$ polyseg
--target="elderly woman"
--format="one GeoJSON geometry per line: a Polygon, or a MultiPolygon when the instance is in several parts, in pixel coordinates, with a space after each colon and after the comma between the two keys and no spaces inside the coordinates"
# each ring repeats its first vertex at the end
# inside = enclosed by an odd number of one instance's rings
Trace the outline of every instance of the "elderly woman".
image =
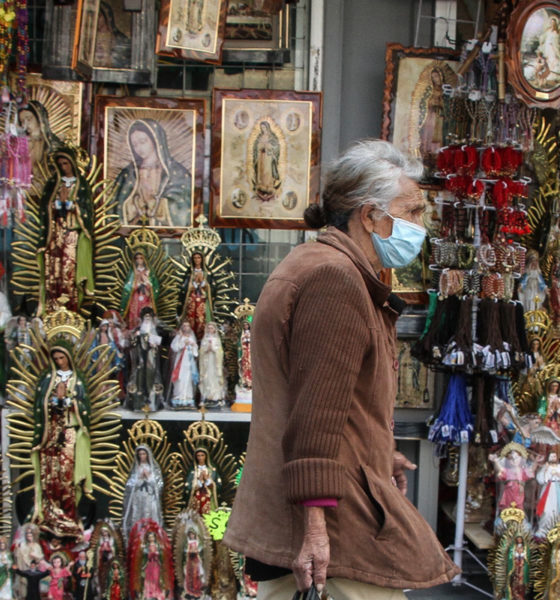
{"type": "Polygon", "coordinates": [[[247,557],[246,573],[259,582],[259,598],[284,598],[315,583],[321,591],[328,575],[328,592],[335,598],[404,598],[403,588],[429,587],[448,581],[458,572],[428,525],[403,493],[407,490],[404,468],[415,468],[394,447],[392,424],[398,369],[395,323],[403,304],[377,276],[382,268],[401,267],[411,262],[419,252],[425,236],[422,220],[425,204],[417,182],[423,166],[410,161],[388,142],[365,140],[348,149],[327,172],[322,203],[308,208],[304,216],[309,227],[329,226],[316,243],[299,245],[272,273],[262,291],[255,312],[252,333],[253,383],[253,415],[246,461],[224,542],[247,557]]]}

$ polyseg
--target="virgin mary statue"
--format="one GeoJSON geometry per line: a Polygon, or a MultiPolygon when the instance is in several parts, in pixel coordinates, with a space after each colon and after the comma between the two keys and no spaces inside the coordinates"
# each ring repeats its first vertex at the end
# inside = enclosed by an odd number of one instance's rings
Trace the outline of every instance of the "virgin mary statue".
{"type": "Polygon", "coordinates": [[[124,535],[127,540],[131,530],[135,523],[144,518],[152,519],[161,526],[163,525],[162,508],[161,499],[164,485],[161,470],[157,462],[153,457],[151,449],[145,445],[140,445],[136,447],[134,463],[125,486],[123,505],[122,529],[124,535]]]}

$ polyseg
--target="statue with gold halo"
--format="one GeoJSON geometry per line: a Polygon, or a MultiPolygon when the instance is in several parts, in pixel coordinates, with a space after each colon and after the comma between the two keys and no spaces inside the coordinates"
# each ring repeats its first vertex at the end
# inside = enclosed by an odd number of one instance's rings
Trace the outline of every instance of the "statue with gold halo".
{"type": "Polygon", "coordinates": [[[536,561],[534,572],[534,596],[535,600],[550,600],[560,597],[560,526],[557,525],[550,528],[544,537],[537,546],[536,561]]]}
{"type": "Polygon", "coordinates": [[[132,232],[125,240],[125,246],[120,255],[120,259],[115,266],[115,274],[116,284],[111,293],[109,302],[112,308],[121,311],[130,328],[140,326],[141,311],[150,308],[159,321],[169,328],[174,328],[177,322],[175,318],[178,294],[178,277],[175,266],[167,254],[161,241],[155,231],[145,228],[140,228],[132,232]]]}
{"type": "Polygon", "coordinates": [[[180,321],[187,320],[195,333],[197,340],[201,341],[206,323],[212,320],[220,324],[227,318],[232,317],[232,311],[236,301],[231,297],[237,289],[234,283],[235,275],[226,269],[232,263],[230,258],[223,259],[216,251],[222,240],[217,231],[206,226],[206,218],[200,215],[197,219],[198,226],[188,228],[180,239],[183,247],[181,257],[174,261],[182,283],[178,314],[180,321]]]}
{"type": "Polygon", "coordinates": [[[109,346],[92,349],[92,341],[96,331],[85,328],[84,320],[78,314],[62,309],[44,318],[45,341],[36,323],[31,330],[31,347],[18,347],[13,353],[13,377],[8,384],[8,404],[17,410],[8,417],[11,442],[9,450],[13,468],[21,470],[17,483],[31,477],[33,483],[20,491],[33,489],[33,508],[29,517],[42,532],[79,541],[83,538],[83,525],[77,508],[83,495],[90,497],[95,489],[107,493],[103,487],[94,483],[94,475],[108,483],[104,472],[110,469],[111,456],[117,447],[109,441],[119,434],[120,418],[110,411],[117,406],[118,382],[108,379],[112,370],[107,357],[110,352],[109,346]],[[34,359],[30,365],[23,353],[27,350],[34,352],[34,359]],[[97,359],[91,355],[97,351],[97,359]]]}
{"type": "Polygon", "coordinates": [[[64,307],[88,316],[94,308],[101,311],[108,308],[105,303],[109,291],[114,285],[114,265],[119,256],[119,250],[114,243],[119,225],[114,198],[114,186],[95,184],[100,170],[83,149],[65,145],[50,154],[48,178],[39,197],[30,196],[27,201],[25,221],[20,221],[15,229],[12,256],[14,271],[12,281],[17,302],[21,304],[31,302],[37,305],[36,314],[40,316],[64,307]]]}
{"type": "Polygon", "coordinates": [[[198,421],[193,423],[183,432],[184,438],[180,450],[185,476],[185,499],[187,508],[203,515],[215,510],[222,504],[231,505],[235,494],[235,475],[237,468],[235,457],[227,452],[227,446],[224,441],[223,434],[214,423],[206,421],[198,421]]]}
{"type": "Polygon", "coordinates": [[[488,556],[489,575],[494,589],[494,597],[504,600],[529,600],[531,592],[532,573],[535,551],[535,545],[532,539],[531,530],[526,522],[523,510],[514,507],[501,511],[500,518],[503,525],[496,533],[496,546],[489,551],[488,556]]]}
{"type": "Polygon", "coordinates": [[[126,542],[137,520],[147,519],[168,527],[172,526],[179,511],[182,492],[182,472],[179,455],[170,451],[171,445],[163,428],[159,422],[148,419],[143,419],[135,422],[127,432],[127,436],[116,459],[114,473],[111,483],[112,496],[109,506],[111,516],[121,527],[126,542]]]}

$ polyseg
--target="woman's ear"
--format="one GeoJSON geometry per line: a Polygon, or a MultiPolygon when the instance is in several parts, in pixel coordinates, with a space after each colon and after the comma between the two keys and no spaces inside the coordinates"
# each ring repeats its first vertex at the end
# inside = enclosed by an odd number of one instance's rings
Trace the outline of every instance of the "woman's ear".
{"type": "Polygon", "coordinates": [[[359,211],[360,221],[362,225],[367,232],[371,234],[375,230],[374,207],[368,204],[360,207],[359,211]]]}

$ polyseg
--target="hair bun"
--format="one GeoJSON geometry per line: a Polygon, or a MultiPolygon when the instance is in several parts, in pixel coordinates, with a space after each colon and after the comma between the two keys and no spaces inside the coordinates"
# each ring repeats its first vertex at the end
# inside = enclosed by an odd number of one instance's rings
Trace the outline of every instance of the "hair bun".
{"type": "Polygon", "coordinates": [[[313,229],[319,229],[323,227],[327,224],[327,217],[326,213],[324,209],[321,205],[317,203],[313,203],[305,209],[304,214],[304,219],[307,226],[313,229]]]}

